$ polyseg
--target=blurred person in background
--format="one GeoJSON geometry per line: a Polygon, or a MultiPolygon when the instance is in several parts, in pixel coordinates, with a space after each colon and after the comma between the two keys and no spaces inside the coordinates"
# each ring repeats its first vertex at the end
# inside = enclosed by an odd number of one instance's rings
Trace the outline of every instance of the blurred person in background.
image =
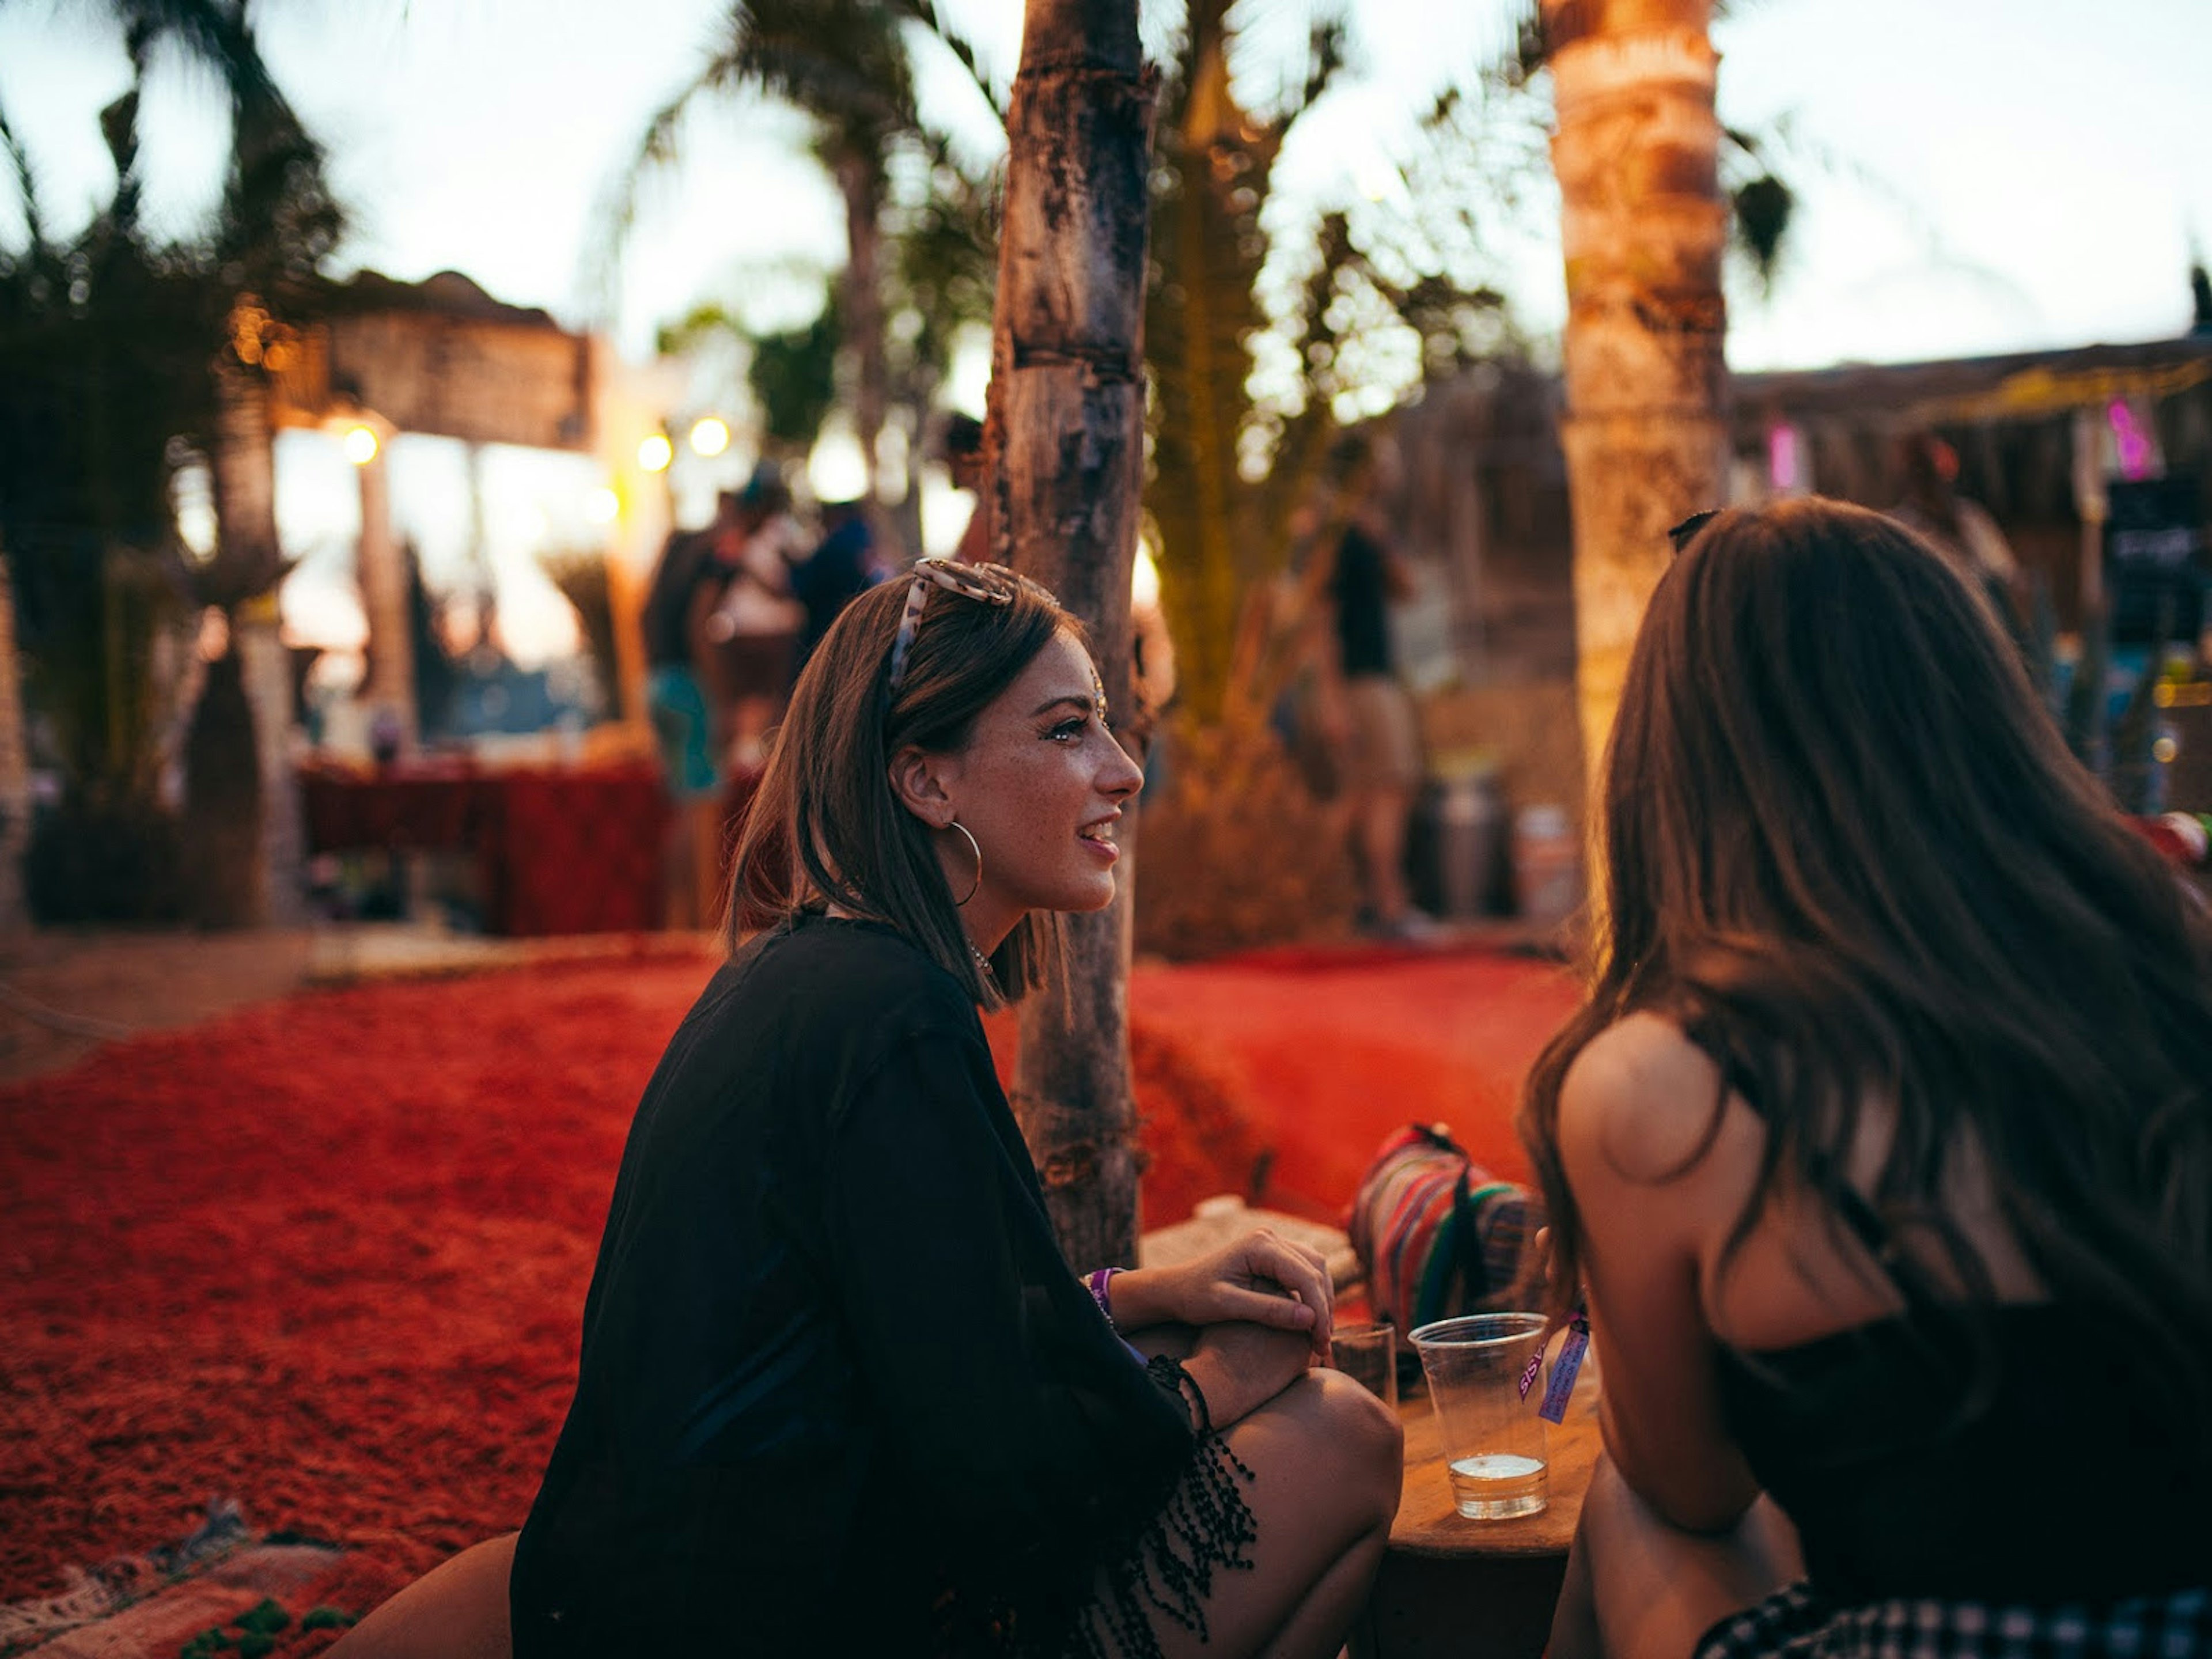
{"type": "Polygon", "coordinates": [[[864,501],[821,504],[820,515],[821,538],[805,557],[791,567],[791,591],[806,612],[797,647],[794,673],[801,671],[832,623],[848,603],[888,574],[877,548],[864,501]]]}
{"type": "Polygon", "coordinates": [[[1400,465],[1394,441],[1379,434],[1346,435],[1334,457],[1346,519],[1319,594],[1322,614],[1316,622],[1312,714],[1327,747],[1339,801],[1346,814],[1363,890],[1360,925],[1378,939],[1414,942],[1435,934],[1437,924],[1412,904],[1404,875],[1408,816],[1424,774],[1419,725],[1412,699],[1397,674],[1389,624],[1389,606],[1413,591],[1386,510],[1400,483],[1400,465]]]}
{"type": "Polygon", "coordinates": [[[1978,503],[1960,495],[1955,488],[1960,465],[1956,451],[1936,434],[1923,429],[1908,434],[1899,442],[1898,456],[1905,483],[1905,496],[1889,512],[1936,547],[1974,586],[1989,598],[2015,641],[2024,640],[2031,623],[2033,600],[2017,557],[1994,518],[1978,503]]]}
{"type": "Polygon", "coordinates": [[[763,460],[741,490],[724,496],[726,509],[708,534],[721,583],[717,600],[702,623],[708,684],[717,717],[717,750],[729,765],[741,771],[757,770],[765,755],[769,734],[781,718],[795,676],[795,660],[808,612],[793,593],[793,567],[804,545],[804,535],[791,513],[791,494],[776,464],[763,460]]]}
{"type": "MultiPolygon", "coordinates": [[[[720,897],[720,799],[723,781],[714,713],[706,688],[704,622],[720,597],[724,576],[714,556],[712,526],[707,531],[672,531],[648,581],[641,621],[647,667],[646,703],[659,754],[663,781],[673,807],[664,860],[664,923],[671,928],[696,930],[711,927],[720,897]]],[[[726,493],[718,510],[717,526],[736,508],[726,493]]]]}

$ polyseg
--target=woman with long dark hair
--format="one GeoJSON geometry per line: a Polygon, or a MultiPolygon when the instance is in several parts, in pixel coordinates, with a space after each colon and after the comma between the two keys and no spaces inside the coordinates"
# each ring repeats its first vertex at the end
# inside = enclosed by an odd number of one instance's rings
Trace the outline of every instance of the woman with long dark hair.
{"type": "Polygon", "coordinates": [[[637,1110],[585,1313],[578,1392],[520,1540],[482,1545],[388,1604],[348,1639],[347,1658],[465,1652],[538,1656],[732,1653],[1334,1654],[1364,1596],[1395,1511],[1401,1472],[1396,1417],[1343,1375],[1308,1368],[1328,1343],[1329,1279],[1316,1256],[1261,1231],[1188,1267],[1078,1274],[1062,1256],[976,1015],[1035,986],[1058,957],[1058,912],[1100,908],[1114,895],[1115,826],[1141,774],[1116,741],[1080,629],[1043,590],[1002,568],[928,561],[855,600],[830,628],[799,681],[737,851],[728,961],[677,1032],[637,1110]]]}
{"type": "Polygon", "coordinates": [[[1656,588],[1633,653],[1605,767],[1600,822],[1604,877],[1591,994],[1534,1072],[1522,1123],[1547,1194],[1559,1310],[1585,1296],[1600,1368],[1604,1443],[1553,1633],[1552,1659],[1618,1656],[2198,1653],[2212,1625],[2212,928],[2203,903],[2127,829],[2045,716],[1988,605],[1931,547],[1880,514],[1814,499],[1717,514],[1694,532],[1656,588]]]}

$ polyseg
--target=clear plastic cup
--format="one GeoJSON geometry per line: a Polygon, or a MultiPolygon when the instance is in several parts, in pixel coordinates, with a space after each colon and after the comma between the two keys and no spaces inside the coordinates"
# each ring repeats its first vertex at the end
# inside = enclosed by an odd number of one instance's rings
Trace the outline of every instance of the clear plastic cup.
{"type": "Polygon", "coordinates": [[[1462,1516],[1478,1520],[1510,1519],[1544,1510],[1548,1500],[1547,1425],[1538,1413],[1544,1391],[1540,1364],[1523,1394],[1522,1381],[1540,1354],[1547,1322],[1540,1314],[1512,1312],[1469,1316],[1427,1324],[1411,1333],[1437,1413],[1456,1509],[1462,1516]]]}

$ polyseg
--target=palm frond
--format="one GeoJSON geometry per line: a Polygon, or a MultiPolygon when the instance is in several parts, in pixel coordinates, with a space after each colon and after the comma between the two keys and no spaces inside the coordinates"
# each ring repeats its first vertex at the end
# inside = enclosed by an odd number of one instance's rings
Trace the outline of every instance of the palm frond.
{"type": "Polygon", "coordinates": [[[1009,99],[1007,90],[994,85],[983,71],[975,49],[970,41],[945,25],[933,0],[890,0],[887,9],[892,15],[918,27],[947,50],[963,69],[1003,126],[1009,99]]]}
{"type": "Polygon", "coordinates": [[[750,0],[732,8],[725,36],[702,76],[726,90],[755,86],[836,125],[884,135],[913,129],[915,124],[911,70],[898,21],[871,0],[750,0]]]}
{"type": "Polygon", "coordinates": [[[583,284],[602,311],[611,313],[617,292],[622,252],[635,227],[645,179],[678,159],[679,132],[693,103],[702,95],[720,89],[704,71],[652,114],[629,160],[607,185],[592,215],[599,234],[588,240],[584,258],[583,284]]]}
{"type": "Polygon", "coordinates": [[[28,152],[6,117],[4,108],[0,108],[0,149],[4,149],[15,179],[19,204],[25,221],[27,240],[27,256],[33,259],[42,257],[47,249],[40,201],[35,175],[28,152]]]}
{"type": "Polygon", "coordinates": [[[1300,98],[1299,110],[1310,108],[1323,96],[1347,63],[1348,19],[1340,13],[1315,18],[1310,33],[1307,69],[1300,98]]]}
{"type": "Polygon", "coordinates": [[[617,289],[622,252],[635,224],[644,179],[678,160],[681,128],[694,103],[703,95],[760,91],[813,118],[818,122],[817,147],[830,156],[876,155],[899,137],[918,131],[910,70],[897,18],[870,0],[739,0],[730,7],[721,35],[692,80],[652,115],[629,161],[609,184],[593,216],[600,233],[586,255],[583,286],[603,309],[611,309],[617,289]]]}
{"type": "Polygon", "coordinates": [[[1504,27],[1486,54],[1487,63],[1476,78],[1480,84],[1504,90],[1517,90],[1526,88],[1546,65],[1551,46],[1539,0],[1517,0],[1513,8],[1504,15],[1504,27]]]}
{"type": "Polygon", "coordinates": [[[137,169],[138,136],[137,118],[141,97],[136,80],[131,87],[99,112],[98,122],[115,172],[116,184],[107,217],[117,228],[127,233],[137,223],[141,183],[137,169]]]}
{"type": "Polygon", "coordinates": [[[222,3],[221,0],[111,0],[128,38],[148,46],[164,38],[177,42],[198,62],[215,70],[222,81],[235,110],[262,104],[289,107],[263,60],[241,7],[222,3]]]}
{"type": "Polygon", "coordinates": [[[728,92],[758,87],[834,127],[868,135],[883,135],[912,125],[911,106],[869,82],[863,70],[823,55],[805,42],[786,39],[751,40],[742,53],[719,54],[702,76],[718,90],[728,92]]]}

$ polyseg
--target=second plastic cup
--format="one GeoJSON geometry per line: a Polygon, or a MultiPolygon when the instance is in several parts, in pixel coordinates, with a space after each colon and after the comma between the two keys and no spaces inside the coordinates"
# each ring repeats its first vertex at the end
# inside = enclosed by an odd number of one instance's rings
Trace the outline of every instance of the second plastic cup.
{"type": "Polygon", "coordinates": [[[1395,1407],[1398,1399],[1394,1328],[1387,1323],[1367,1323],[1336,1327],[1331,1335],[1332,1366],[1354,1377],[1379,1398],[1395,1407]]]}

